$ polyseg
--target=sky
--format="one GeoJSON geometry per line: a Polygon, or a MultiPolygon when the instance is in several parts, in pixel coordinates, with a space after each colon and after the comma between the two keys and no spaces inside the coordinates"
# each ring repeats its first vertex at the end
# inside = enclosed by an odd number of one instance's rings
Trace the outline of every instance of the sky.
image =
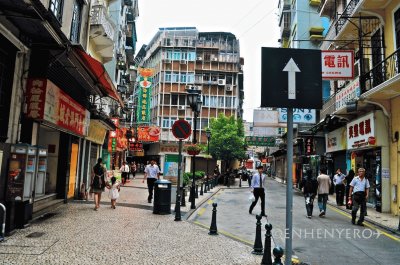
{"type": "Polygon", "coordinates": [[[278,41],[280,33],[278,17],[279,12],[278,7],[279,0],[249,0],[245,1],[241,0],[138,0],[139,8],[139,16],[136,21],[137,37],[138,38],[137,47],[138,51],[143,44],[148,44],[160,27],[195,27],[201,32],[216,31],[231,32],[239,39],[240,45],[240,56],[244,58],[244,88],[245,96],[243,110],[244,108],[244,120],[249,121],[253,121],[253,109],[258,108],[261,103],[261,47],[279,47],[278,41]]]}

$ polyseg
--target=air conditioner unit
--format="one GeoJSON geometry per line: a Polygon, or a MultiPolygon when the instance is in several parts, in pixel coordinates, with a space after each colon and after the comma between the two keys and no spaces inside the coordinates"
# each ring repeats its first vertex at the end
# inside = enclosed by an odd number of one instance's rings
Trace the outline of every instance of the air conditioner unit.
{"type": "Polygon", "coordinates": [[[224,86],[226,83],[225,79],[218,79],[218,85],[220,86],[224,86]]]}
{"type": "Polygon", "coordinates": [[[165,59],[165,61],[164,59],[165,63],[171,63],[171,59],[165,59]]]}
{"type": "Polygon", "coordinates": [[[340,80],[338,82],[338,88],[344,88],[346,85],[346,81],[340,80]]]}
{"type": "Polygon", "coordinates": [[[190,90],[194,88],[192,85],[186,85],[185,88],[186,90],[190,90]]]}
{"type": "Polygon", "coordinates": [[[225,88],[226,91],[228,92],[232,92],[233,90],[233,86],[231,85],[227,85],[225,88]]]}
{"type": "Polygon", "coordinates": [[[178,106],[178,110],[185,110],[186,108],[186,106],[178,106]]]}
{"type": "Polygon", "coordinates": [[[195,86],[195,89],[198,90],[202,90],[202,86],[200,84],[199,86],[195,86]]]}
{"type": "Polygon", "coordinates": [[[180,64],[187,64],[187,61],[185,60],[180,60],[180,64]]]}
{"type": "Polygon", "coordinates": [[[197,57],[198,62],[199,61],[202,61],[203,60],[202,57],[197,57]]]}
{"type": "Polygon", "coordinates": [[[211,60],[215,62],[219,60],[218,59],[217,57],[213,57],[211,60]]]}

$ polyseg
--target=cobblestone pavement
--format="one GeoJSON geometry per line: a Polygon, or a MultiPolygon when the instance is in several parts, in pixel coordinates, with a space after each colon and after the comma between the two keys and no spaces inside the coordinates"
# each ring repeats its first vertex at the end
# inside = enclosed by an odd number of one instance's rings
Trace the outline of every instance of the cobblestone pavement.
{"type": "Polygon", "coordinates": [[[174,215],[156,215],[151,212],[151,205],[146,201],[147,191],[139,178],[127,184],[121,191],[120,203],[115,210],[110,208],[106,194],[103,192],[103,203],[99,211],[93,211],[93,201],[78,203],[70,203],[61,206],[50,214],[33,221],[29,227],[19,230],[0,244],[0,264],[129,264],[260,264],[261,257],[252,255],[250,247],[222,235],[216,236],[209,236],[207,230],[185,221],[175,222],[174,215]]]}

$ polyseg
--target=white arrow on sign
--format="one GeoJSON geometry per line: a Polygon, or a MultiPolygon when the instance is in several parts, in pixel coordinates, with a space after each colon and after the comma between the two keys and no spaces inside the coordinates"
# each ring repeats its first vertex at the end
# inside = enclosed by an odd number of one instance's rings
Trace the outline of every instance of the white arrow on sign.
{"type": "Polygon", "coordinates": [[[293,58],[291,58],[284,68],[283,71],[289,72],[288,73],[288,99],[296,99],[296,80],[295,78],[296,72],[301,72],[300,70],[294,61],[293,58]]]}

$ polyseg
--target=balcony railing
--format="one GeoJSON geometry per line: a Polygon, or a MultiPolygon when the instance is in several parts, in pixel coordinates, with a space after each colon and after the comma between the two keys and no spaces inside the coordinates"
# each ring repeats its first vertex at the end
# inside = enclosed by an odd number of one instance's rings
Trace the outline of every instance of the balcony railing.
{"type": "Polygon", "coordinates": [[[366,73],[364,78],[366,83],[365,87],[367,91],[368,90],[373,88],[394,77],[400,73],[400,47],[392,54],[381,62],[374,66],[370,71],[366,73]]]}
{"type": "Polygon", "coordinates": [[[114,39],[115,27],[113,23],[109,18],[108,14],[106,12],[106,7],[102,5],[96,5],[92,7],[91,14],[90,22],[91,26],[102,26],[104,32],[111,41],[114,42],[114,39]]]}
{"type": "Polygon", "coordinates": [[[332,95],[331,95],[329,99],[328,99],[324,102],[323,107],[320,114],[321,119],[325,118],[327,116],[325,115],[331,114],[336,110],[335,105],[336,107],[336,95],[338,93],[336,93],[332,95]]]}
{"type": "Polygon", "coordinates": [[[350,1],[343,12],[338,19],[335,24],[336,31],[336,35],[338,34],[349,19],[348,17],[351,17],[353,14],[358,4],[361,0],[354,0],[350,1]]]}

